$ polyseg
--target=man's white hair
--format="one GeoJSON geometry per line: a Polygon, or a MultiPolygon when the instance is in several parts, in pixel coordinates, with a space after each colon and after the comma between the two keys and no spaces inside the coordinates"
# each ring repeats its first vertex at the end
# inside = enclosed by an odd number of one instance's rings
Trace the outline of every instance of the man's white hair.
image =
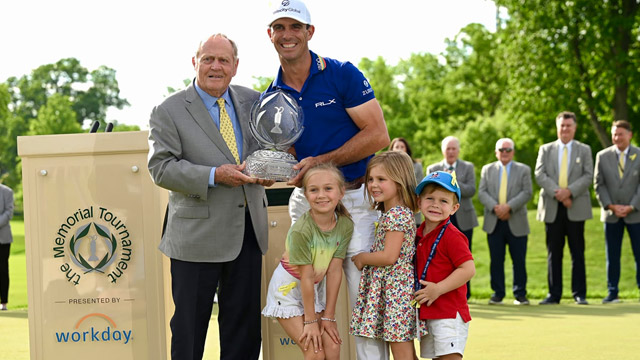
{"type": "Polygon", "coordinates": [[[445,153],[445,151],[449,142],[454,139],[456,143],[458,148],[460,147],[460,143],[458,138],[454,136],[446,136],[442,141],[441,145],[441,149],[442,153],[445,153]]]}

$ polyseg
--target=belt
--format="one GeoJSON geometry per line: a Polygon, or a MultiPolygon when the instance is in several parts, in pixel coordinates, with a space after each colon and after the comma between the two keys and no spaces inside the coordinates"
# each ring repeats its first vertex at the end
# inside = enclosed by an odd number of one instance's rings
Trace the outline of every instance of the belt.
{"type": "Polygon", "coordinates": [[[345,185],[346,190],[352,190],[359,189],[364,182],[365,177],[363,176],[360,177],[355,179],[349,182],[346,182],[345,185]]]}

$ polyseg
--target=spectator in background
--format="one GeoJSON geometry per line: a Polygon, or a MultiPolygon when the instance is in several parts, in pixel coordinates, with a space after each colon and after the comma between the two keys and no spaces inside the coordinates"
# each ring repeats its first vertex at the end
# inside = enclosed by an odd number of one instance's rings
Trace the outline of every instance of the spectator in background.
{"type": "MultiPolygon", "coordinates": [[[[478,226],[477,216],[471,199],[475,195],[476,189],[474,165],[470,162],[459,159],[460,147],[459,140],[453,136],[447,136],[442,140],[441,148],[444,159],[440,162],[427,166],[427,174],[438,171],[456,172],[456,178],[461,191],[460,208],[456,213],[451,216],[451,222],[455,226],[465,235],[468,240],[470,251],[472,247],[473,228],[478,226]]],[[[467,299],[471,296],[470,283],[467,283],[467,299]]]]}
{"type": "MultiPolygon", "coordinates": [[[[402,151],[408,154],[411,159],[412,159],[414,171],[416,179],[416,183],[420,183],[424,176],[423,168],[422,164],[414,159],[413,157],[411,148],[406,139],[398,137],[391,140],[389,147],[389,151],[402,151]]],[[[414,213],[416,226],[420,225],[422,221],[422,215],[419,210],[414,213]]]]}
{"type": "Polygon", "coordinates": [[[14,203],[13,191],[8,187],[3,184],[0,184],[0,310],[7,310],[9,283],[9,264],[10,246],[13,241],[10,221],[13,217],[14,203]]]}
{"type": "Polygon", "coordinates": [[[625,120],[614,121],[611,132],[613,145],[597,153],[595,166],[594,187],[597,198],[601,206],[601,220],[604,224],[606,252],[608,295],[601,301],[606,304],[619,302],[618,295],[618,286],[620,275],[620,262],[622,241],[625,226],[629,235],[636,265],[636,283],[640,289],[640,214],[638,210],[640,206],[640,159],[637,159],[640,149],[630,144],[632,136],[631,124],[625,120]]]}
{"type": "Polygon", "coordinates": [[[491,286],[493,293],[488,304],[501,304],[505,294],[505,277],[504,272],[505,250],[508,244],[513,266],[513,285],[514,305],[529,305],[526,290],[527,277],[526,268],[527,236],[530,232],[527,217],[526,203],[532,198],[532,189],[531,170],[529,166],[512,160],[516,149],[513,140],[505,137],[496,141],[495,152],[498,161],[486,165],[482,168],[478,194],[479,200],[484,206],[484,222],[483,229],[487,234],[490,256],[490,266],[491,286]]]}
{"type": "Polygon", "coordinates": [[[572,294],[576,303],[582,305],[587,305],[586,294],[586,284],[584,226],[585,220],[592,218],[592,214],[589,189],[593,176],[593,160],[590,146],[574,140],[577,124],[575,113],[565,111],[556,116],[556,123],[558,140],[542,145],[539,150],[535,168],[535,180],[541,188],[538,203],[537,220],[545,222],[546,242],[548,254],[548,280],[549,292],[546,298],[539,303],[542,305],[559,304],[562,294],[562,262],[566,236],[572,259],[572,294]]]}

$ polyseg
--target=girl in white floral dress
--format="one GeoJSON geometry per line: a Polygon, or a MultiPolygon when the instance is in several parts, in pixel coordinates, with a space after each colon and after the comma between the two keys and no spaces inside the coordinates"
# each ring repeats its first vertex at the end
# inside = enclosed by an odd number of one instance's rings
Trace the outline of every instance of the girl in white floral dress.
{"type": "Polygon", "coordinates": [[[414,241],[416,228],[413,211],[417,210],[417,201],[414,191],[416,184],[412,161],[408,155],[402,152],[390,151],[378,155],[370,160],[365,177],[367,181],[366,194],[373,207],[383,212],[376,228],[375,239],[370,252],[357,254],[351,258],[357,267],[363,271],[359,287],[359,295],[353,310],[350,328],[351,335],[380,339],[389,343],[394,359],[416,359],[413,341],[416,336],[415,309],[411,304],[413,297],[414,275],[413,258],[415,251],[414,241]]]}

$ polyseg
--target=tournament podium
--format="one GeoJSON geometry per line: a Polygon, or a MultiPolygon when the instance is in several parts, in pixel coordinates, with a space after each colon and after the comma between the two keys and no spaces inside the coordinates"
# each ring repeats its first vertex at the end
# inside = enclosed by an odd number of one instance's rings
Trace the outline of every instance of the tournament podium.
{"type": "MultiPolygon", "coordinates": [[[[129,132],[53,135],[18,137],[18,153],[22,161],[29,317],[30,352],[32,360],[49,360],[87,358],[98,360],[162,360],[170,358],[170,332],[169,321],[173,313],[170,283],[169,261],[158,249],[169,192],[153,184],[147,168],[148,131],[129,132]]],[[[284,251],[285,238],[290,225],[287,204],[292,188],[278,182],[266,190],[269,203],[269,250],[263,260],[261,294],[263,306],[269,281],[284,251]]],[[[262,360],[302,359],[301,353],[275,320],[262,317],[262,360]]],[[[342,343],[341,359],[355,359],[355,345],[348,333],[349,309],[344,276],[336,312],[342,343]]],[[[215,333],[210,328],[208,341],[219,341],[210,337],[215,333]]],[[[205,352],[205,358],[214,358],[218,355],[205,352]]]]}
{"type": "Polygon", "coordinates": [[[18,153],[22,159],[30,344],[31,359],[75,359],[84,358],[112,360],[166,359],[169,333],[167,326],[171,302],[167,268],[157,247],[161,234],[163,216],[168,193],[153,184],[147,169],[148,144],[146,131],[130,132],[54,135],[18,137],[18,153]]]}

